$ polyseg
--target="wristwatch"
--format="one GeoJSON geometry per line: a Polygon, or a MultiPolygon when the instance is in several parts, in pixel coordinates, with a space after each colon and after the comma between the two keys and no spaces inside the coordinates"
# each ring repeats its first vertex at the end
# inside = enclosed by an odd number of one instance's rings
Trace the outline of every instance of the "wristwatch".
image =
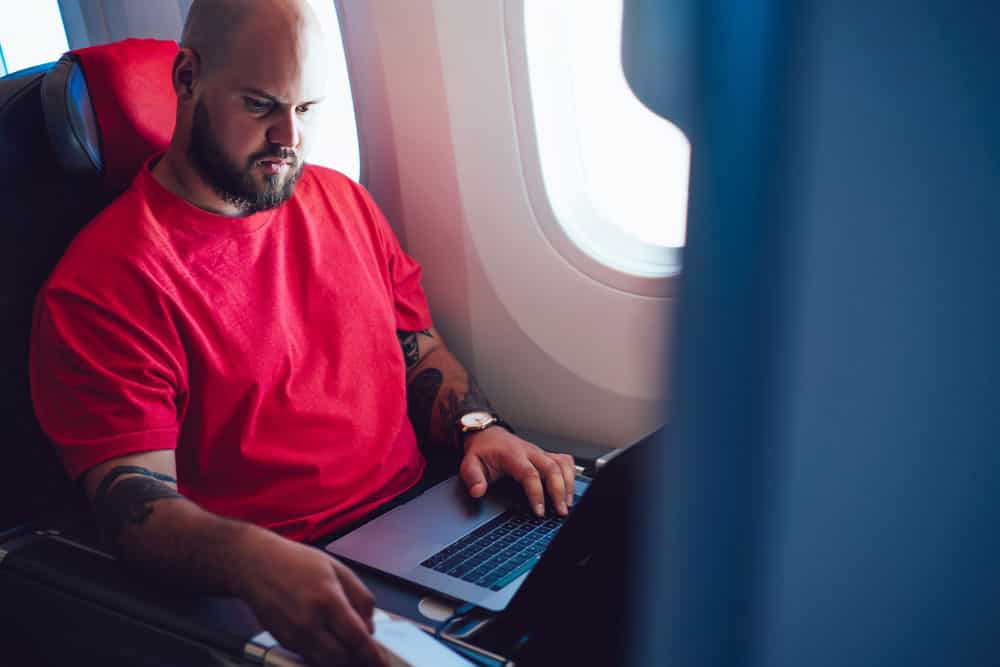
{"type": "Polygon", "coordinates": [[[482,431],[494,425],[503,427],[511,433],[515,433],[514,429],[500,417],[494,413],[484,410],[477,410],[466,413],[457,420],[456,425],[463,440],[468,434],[476,432],[482,431]]]}

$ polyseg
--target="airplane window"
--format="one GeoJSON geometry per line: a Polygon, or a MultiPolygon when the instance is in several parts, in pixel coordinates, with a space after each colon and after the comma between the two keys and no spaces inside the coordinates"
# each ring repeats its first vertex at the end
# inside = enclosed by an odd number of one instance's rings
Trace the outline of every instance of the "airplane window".
{"type": "Polygon", "coordinates": [[[360,178],[360,157],[357,127],[353,99],[348,75],[346,57],[334,0],[308,0],[318,17],[325,35],[330,57],[328,89],[326,99],[315,108],[322,116],[321,122],[317,123],[319,133],[310,146],[309,162],[335,169],[355,180],[360,178]]]}
{"type": "Polygon", "coordinates": [[[0,0],[0,76],[37,65],[57,60],[68,48],[67,38],[57,0],[0,0]]]}
{"type": "Polygon", "coordinates": [[[679,270],[680,248],[685,244],[690,154],[690,143],[680,129],[651,112],[634,95],[626,82],[621,59],[622,0],[583,3],[568,0],[560,2],[524,2],[524,40],[534,139],[546,198],[558,223],[577,246],[591,256],[623,272],[654,277],[674,274],[679,270]]]}

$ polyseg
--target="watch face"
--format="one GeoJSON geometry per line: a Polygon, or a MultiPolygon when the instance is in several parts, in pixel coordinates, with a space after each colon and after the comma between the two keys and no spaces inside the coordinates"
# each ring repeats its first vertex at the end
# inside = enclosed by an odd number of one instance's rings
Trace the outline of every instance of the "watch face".
{"type": "Polygon", "coordinates": [[[486,425],[495,419],[493,415],[485,411],[476,411],[465,414],[460,419],[461,425],[468,428],[478,428],[486,425]]]}

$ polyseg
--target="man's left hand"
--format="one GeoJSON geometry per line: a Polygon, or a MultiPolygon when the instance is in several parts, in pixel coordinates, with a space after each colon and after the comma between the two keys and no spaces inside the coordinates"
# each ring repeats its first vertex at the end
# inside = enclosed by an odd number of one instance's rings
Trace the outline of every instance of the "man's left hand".
{"type": "Polygon", "coordinates": [[[493,426],[482,431],[466,435],[464,443],[465,452],[459,472],[472,497],[479,498],[485,494],[489,484],[508,474],[521,484],[535,513],[539,516],[544,516],[544,495],[546,490],[558,514],[565,516],[573,500],[575,473],[574,458],[569,455],[548,452],[533,444],[522,439],[500,426],[493,426]]]}

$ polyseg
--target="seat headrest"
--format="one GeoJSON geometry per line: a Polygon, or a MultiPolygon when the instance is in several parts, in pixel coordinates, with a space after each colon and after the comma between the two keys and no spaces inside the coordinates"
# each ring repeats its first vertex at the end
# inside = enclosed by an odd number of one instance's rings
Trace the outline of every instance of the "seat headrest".
{"type": "Polygon", "coordinates": [[[177,100],[171,82],[172,64],[179,47],[174,41],[144,39],[128,39],[123,41],[75,50],[67,53],[45,78],[42,94],[46,125],[56,153],[63,166],[73,172],[99,171],[106,189],[117,191],[126,187],[146,159],[152,154],[166,149],[174,129],[177,100]]]}

